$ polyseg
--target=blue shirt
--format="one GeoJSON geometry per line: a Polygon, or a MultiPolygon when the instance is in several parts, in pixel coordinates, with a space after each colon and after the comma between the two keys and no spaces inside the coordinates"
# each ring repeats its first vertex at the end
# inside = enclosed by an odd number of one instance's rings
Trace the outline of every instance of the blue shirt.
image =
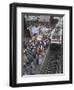
{"type": "Polygon", "coordinates": [[[39,34],[39,31],[37,27],[33,26],[32,29],[32,35],[37,34],[39,34]]]}

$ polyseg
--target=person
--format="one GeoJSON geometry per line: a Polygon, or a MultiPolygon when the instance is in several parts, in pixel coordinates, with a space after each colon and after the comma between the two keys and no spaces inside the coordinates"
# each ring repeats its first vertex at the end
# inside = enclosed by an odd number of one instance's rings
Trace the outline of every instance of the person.
{"type": "Polygon", "coordinates": [[[39,65],[39,54],[37,52],[36,57],[36,65],[39,65]]]}
{"type": "Polygon", "coordinates": [[[39,30],[37,25],[33,25],[32,28],[32,35],[37,34],[39,34],[39,30]]]}

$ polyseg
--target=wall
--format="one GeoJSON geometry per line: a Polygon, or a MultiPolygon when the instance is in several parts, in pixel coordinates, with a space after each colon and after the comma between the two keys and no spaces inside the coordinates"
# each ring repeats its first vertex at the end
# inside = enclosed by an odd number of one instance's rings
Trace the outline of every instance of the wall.
{"type": "MultiPolygon", "coordinates": [[[[16,2],[31,3],[46,4],[48,4],[53,5],[51,4],[56,5],[68,5],[73,6],[73,10],[74,8],[74,0],[0,0],[0,90],[4,90],[8,89],[9,90],[14,89],[8,86],[9,82],[9,3],[16,2]]],[[[29,87],[21,88],[17,88],[15,89],[20,89],[24,90],[25,89],[29,90],[33,90],[37,89],[35,90],[41,89],[46,90],[44,89],[50,90],[48,89],[52,90],[56,89],[54,90],[60,90],[58,89],[63,90],[65,90],[63,89],[70,90],[68,89],[73,90],[74,86],[74,84],[71,85],[58,85],[44,86],[38,87],[40,86],[36,87],[29,87]]],[[[73,20],[74,22],[74,19],[73,20]]]]}

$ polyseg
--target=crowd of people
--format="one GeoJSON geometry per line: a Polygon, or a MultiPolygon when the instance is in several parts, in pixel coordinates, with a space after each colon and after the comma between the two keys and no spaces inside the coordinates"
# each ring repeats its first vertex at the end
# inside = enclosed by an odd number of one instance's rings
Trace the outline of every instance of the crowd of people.
{"type": "Polygon", "coordinates": [[[45,25],[36,24],[28,27],[27,26],[27,30],[29,30],[31,35],[31,39],[30,37],[29,39],[24,41],[24,54],[25,54],[27,58],[27,62],[25,62],[25,67],[26,65],[25,69],[29,64],[31,67],[32,70],[32,66],[41,65],[43,61],[43,58],[45,58],[45,54],[50,42],[49,33],[48,34],[49,30],[46,26],[45,28],[45,25]]]}

